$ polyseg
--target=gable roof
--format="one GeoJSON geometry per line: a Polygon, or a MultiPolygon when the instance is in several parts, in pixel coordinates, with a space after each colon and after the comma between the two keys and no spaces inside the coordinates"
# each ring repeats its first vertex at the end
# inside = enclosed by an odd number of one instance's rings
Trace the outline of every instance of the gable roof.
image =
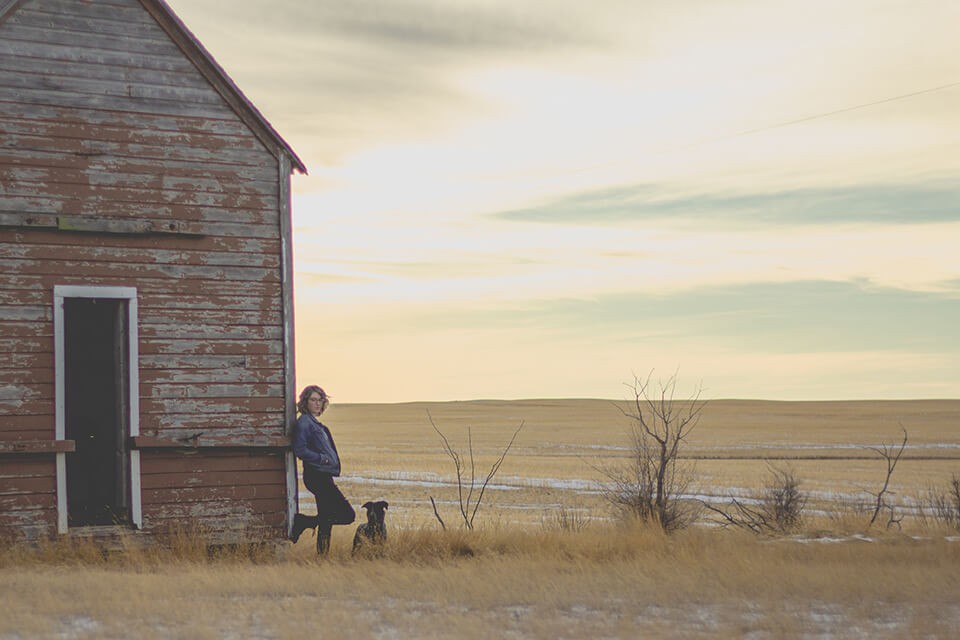
{"type": "MultiPolygon", "coordinates": [[[[179,18],[165,0],[137,0],[157,22],[175,44],[265,146],[277,157],[285,155],[289,158],[291,169],[306,174],[307,170],[302,161],[288,144],[276,131],[259,110],[255,107],[196,37],[179,18]]],[[[22,3],[26,0],[0,0],[0,26],[22,3]]]]}

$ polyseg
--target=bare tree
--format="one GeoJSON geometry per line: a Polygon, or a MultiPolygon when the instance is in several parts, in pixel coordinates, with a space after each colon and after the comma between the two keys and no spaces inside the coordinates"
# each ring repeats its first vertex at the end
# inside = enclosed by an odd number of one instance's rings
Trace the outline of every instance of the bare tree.
{"type": "Polygon", "coordinates": [[[889,512],[889,518],[886,525],[888,529],[895,524],[898,526],[903,517],[897,518],[894,507],[887,502],[887,494],[892,493],[889,489],[891,478],[907,444],[908,436],[906,429],[901,426],[904,438],[898,448],[884,443],[879,447],[867,447],[882,457],[886,463],[887,468],[885,478],[880,490],[875,492],[867,491],[873,498],[873,513],[868,525],[871,526],[875,523],[881,511],[885,509],[889,512]]]}
{"type": "Polygon", "coordinates": [[[631,445],[629,465],[599,470],[610,480],[605,495],[615,505],[644,521],[656,522],[667,531],[679,529],[691,524],[700,509],[695,501],[682,499],[692,481],[692,470],[680,463],[680,451],[690,433],[697,425],[707,401],[701,400],[699,388],[692,397],[682,401],[675,399],[677,380],[676,373],[665,380],[659,380],[656,386],[651,385],[652,372],[644,379],[635,376],[631,388],[633,395],[629,409],[621,410],[631,421],[631,445]]]}
{"type": "MultiPolygon", "coordinates": [[[[453,448],[447,437],[440,431],[429,412],[427,412],[430,423],[441,438],[444,451],[454,463],[457,481],[459,509],[466,529],[472,530],[474,526],[474,520],[479,509],[488,486],[498,471],[524,425],[522,421],[499,457],[491,466],[485,477],[478,487],[478,483],[471,428],[467,428],[468,443],[466,456],[453,448]],[[469,465],[469,478],[467,475],[469,465]]],[[[437,510],[436,504],[431,495],[434,513],[443,528],[446,528],[437,510]]]]}

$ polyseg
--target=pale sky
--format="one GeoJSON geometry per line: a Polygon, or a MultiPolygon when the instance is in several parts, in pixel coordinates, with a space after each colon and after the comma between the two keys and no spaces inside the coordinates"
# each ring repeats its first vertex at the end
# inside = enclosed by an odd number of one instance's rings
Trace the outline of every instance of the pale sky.
{"type": "Polygon", "coordinates": [[[168,0],[175,11],[304,161],[311,173],[293,178],[298,385],[320,384],[342,403],[493,398],[624,397],[634,375],[678,376],[683,393],[702,385],[704,399],[960,398],[960,48],[956,38],[960,4],[952,0],[737,1],[529,0],[234,0],[226,11],[221,0],[168,0]]]}

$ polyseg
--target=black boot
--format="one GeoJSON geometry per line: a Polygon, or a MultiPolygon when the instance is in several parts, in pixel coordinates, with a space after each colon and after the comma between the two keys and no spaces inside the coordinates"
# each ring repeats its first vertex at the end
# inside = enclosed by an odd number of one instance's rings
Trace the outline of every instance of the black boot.
{"type": "Polygon", "coordinates": [[[318,555],[324,556],[328,554],[330,546],[331,535],[332,529],[332,525],[328,523],[319,524],[317,531],[317,543],[316,543],[318,555]]]}
{"type": "Polygon", "coordinates": [[[305,529],[314,528],[317,526],[317,518],[305,515],[297,512],[294,516],[293,525],[289,537],[292,542],[296,543],[305,529]]]}

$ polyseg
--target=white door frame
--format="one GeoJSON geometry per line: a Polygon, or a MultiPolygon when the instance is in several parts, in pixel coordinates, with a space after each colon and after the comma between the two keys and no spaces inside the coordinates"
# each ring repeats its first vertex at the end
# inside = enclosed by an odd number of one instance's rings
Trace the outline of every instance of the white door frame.
{"type": "MultiPolygon", "coordinates": [[[[55,364],[55,432],[57,440],[64,440],[66,435],[65,414],[65,399],[64,300],[68,298],[96,298],[127,300],[128,367],[129,409],[127,421],[130,437],[139,436],[139,370],[137,289],[132,287],[54,285],[54,342],[55,364]]],[[[130,517],[135,528],[142,529],[142,516],[140,462],[140,451],[130,449],[130,517]]],[[[56,470],[58,533],[68,532],[67,482],[66,475],[66,453],[58,452],[56,456],[56,470]]]]}

